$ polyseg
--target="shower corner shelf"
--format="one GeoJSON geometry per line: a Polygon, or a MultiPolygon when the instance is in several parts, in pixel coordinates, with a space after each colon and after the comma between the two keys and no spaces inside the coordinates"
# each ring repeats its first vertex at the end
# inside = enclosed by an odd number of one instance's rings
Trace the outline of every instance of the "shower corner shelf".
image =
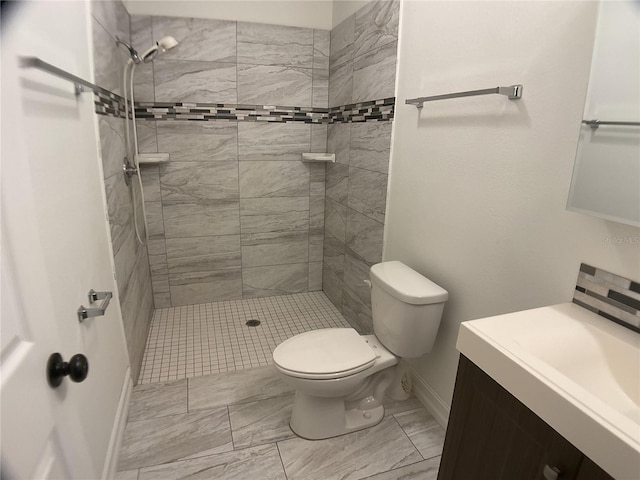
{"type": "Polygon", "coordinates": [[[317,163],[335,163],[335,153],[302,153],[302,161],[306,163],[306,162],[317,163]]]}
{"type": "Polygon", "coordinates": [[[166,163],[170,161],[170,153],[140,153],[136,155],[136,163],[139,165],[146,165],[153,164],[166,163]]]}

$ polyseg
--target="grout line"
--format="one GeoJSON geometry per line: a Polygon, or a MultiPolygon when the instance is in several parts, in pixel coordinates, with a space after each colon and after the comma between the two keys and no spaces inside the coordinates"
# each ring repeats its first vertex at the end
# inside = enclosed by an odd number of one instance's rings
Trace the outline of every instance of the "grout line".
{"type": "Polygon", "coordinates": [[[279,446],[279,442],[275,442],[275,445],[277,449],[280,460],[285,478],[286,479],[288,480],[288,477],[282,456],[279,446]]]}

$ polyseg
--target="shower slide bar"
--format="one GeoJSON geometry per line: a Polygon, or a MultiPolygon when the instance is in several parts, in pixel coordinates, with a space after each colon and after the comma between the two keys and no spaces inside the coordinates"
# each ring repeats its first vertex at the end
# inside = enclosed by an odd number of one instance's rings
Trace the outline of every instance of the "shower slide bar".
{"type": "Polygon", "coordinates": [[[73,83],[75,87],[75,94],[78,95],[86,91],[92,91],[96,93],[102,93],[108,95],[112,95],[112,92],[89,82],[81,78],[67,72],[36,57],[20,57],[19,61],[22,68],[35,68],[46,72],[58,77],[69,81],[73,83]]]}
{"type": "Polygon", "coordinates": [[[523,85],[519,85],[504,86],[500,86],[492,88],[468,91],[439,95],[409,99],[405,100],[405,104],[416,106],[419,109],[423,108],[423,103],[431,101],[442,100],[465,97],[474,96],[494,94],[498,94],[506,96],[511,100],[519,99],[522,97],[523,85]]]}
{"type": "Polygon", "coordinates": [[[595,119],[591,120],[582,120],[582,123],[588,125],[593,129],[597,129],[601,125],[624,126],[640,126],[640,122],[616,121],[603,121],[595,119]]]}

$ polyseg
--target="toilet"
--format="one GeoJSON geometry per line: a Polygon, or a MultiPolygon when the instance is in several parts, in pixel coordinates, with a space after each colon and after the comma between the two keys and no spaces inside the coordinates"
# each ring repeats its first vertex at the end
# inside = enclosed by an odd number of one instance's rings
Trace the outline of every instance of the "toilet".
{"type": "Polygon", "coordinates": [[[374,335],[361,335],[351,328],[329,328],[302,333],[284,341],[273,351],[273,362],[282,379],[296,390],[290,426],[298,436],[308,439],[322,439],[337,436],[376,425],[385,416],[382,401],[387,390],[398,399],[406,398],[406,381],[403,369],[397,367],[400,358],[417,358],[431,351],[434,344],[448,292],[401,262],[390,261],[374,265],[370,270],[371,296],[374,335]]]}

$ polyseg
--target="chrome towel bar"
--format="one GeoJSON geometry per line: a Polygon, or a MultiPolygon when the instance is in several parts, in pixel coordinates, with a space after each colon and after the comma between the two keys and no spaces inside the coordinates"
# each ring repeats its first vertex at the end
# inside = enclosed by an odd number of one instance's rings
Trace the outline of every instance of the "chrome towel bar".
{"type": "Polygon", "coordinates": [[[35,68],[46,72],[58,77],[69,81],[73,83],[75,87],[75,94],[78,95],[86,91],[85,88],[96,93],[101,93],[109,95],[113,94],[109,91],[61,69],[44,61],[37,57],[20,57],[19,59],[21,68],[35,68]]]}
{"type": "Polygon", "coordinates": [[[507,96],[511,100],[519,99],[522,97],[523,85],[519,85],[504,86],[500,86],[492,88],[468,91],[439,95],[409,99],[405,100],[405,104],[413,105],[420,109],[423,105],[424,102],[474,96],[496,94],[507,96]]]}
{"type": "Polygon", "coordinates": [[[615,121],[603,121],[595,119],[591,120],[582,120],[582,123],[588,125],[593,129],[597,129],[601,125],[624,126],[640,126],[640,122],[615,121]]]}

